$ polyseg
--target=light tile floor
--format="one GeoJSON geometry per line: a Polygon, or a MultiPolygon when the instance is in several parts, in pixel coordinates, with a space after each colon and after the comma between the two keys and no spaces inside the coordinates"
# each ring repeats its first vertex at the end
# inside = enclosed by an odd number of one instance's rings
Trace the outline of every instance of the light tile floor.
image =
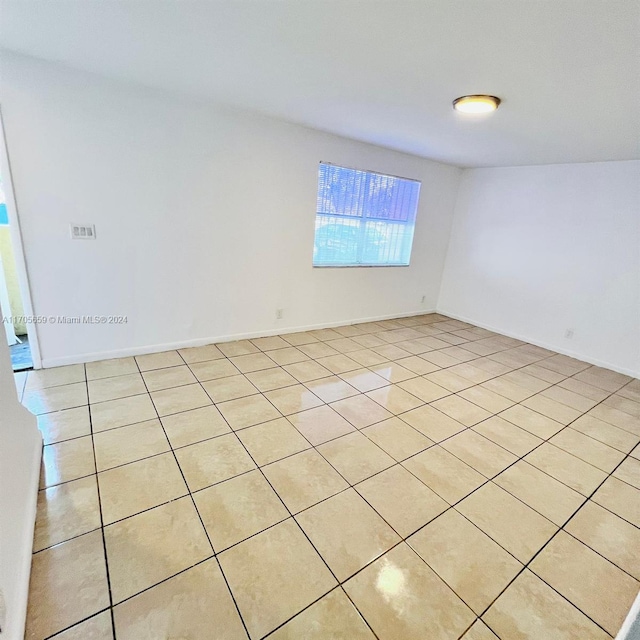
{"type": "Polygon", "coordinates": [[[38,506],[26,638],[110,640],[327,639],[597,640],[614,637],[640,587],[640,381],[435,314],[242,341],[33,372],[15,377],[23,403],[36,414],[45,442],[38,506]]]}

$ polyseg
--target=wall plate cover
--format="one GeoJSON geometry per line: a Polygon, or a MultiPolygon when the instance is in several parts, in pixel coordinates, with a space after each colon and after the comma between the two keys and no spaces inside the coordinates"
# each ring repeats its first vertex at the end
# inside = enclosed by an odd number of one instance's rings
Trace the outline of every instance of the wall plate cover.
{"type": "Polygon", "coordinates": [[[92,240],[96,238],[95,225],[90,225],[74,223],[70,223],[70,231],[72,239],[88,239],[92,240]]]}

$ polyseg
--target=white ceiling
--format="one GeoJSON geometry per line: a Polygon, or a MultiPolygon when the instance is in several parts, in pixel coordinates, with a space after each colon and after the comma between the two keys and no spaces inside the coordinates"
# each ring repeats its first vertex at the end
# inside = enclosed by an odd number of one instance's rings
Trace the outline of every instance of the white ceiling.
{"type": "Polygon", "coordinates": [[[463,166],[491,166],[632,159],[639,156],[640,126],[640,0],[245,0],[0,0],[0,43],[6,48],[90,71],[234,105],[361,140],[463,166]],[[500,110],[487,118],[454,113],[450,102],[461,94],[492,93],[504,99],[500,110]]]}

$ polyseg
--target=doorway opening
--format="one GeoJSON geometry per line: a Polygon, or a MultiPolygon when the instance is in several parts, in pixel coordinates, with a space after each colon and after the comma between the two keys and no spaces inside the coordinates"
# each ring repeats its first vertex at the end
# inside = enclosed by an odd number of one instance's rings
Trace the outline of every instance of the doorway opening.
{"type": "Polygon", "coordinates": [[[11,359],[14,372],[29,369],[33,367],[26,326],[26,319],[17,274],[3,185],[2,175],[0,175],[0,303],[5,335],[10,348],[11,359]]]}
{"type": "Polygon", "coordinates": [[[35,325],[30,320],[33,316],[29,288],[15,201],[11,180],[10,167],[1,115],[0,113],[0,297],[1,319],[3,328],[0,332],[0,339],[5,339],[9,345],[13,370],[17,372],[40,367],[40,362],[35,325]]]}

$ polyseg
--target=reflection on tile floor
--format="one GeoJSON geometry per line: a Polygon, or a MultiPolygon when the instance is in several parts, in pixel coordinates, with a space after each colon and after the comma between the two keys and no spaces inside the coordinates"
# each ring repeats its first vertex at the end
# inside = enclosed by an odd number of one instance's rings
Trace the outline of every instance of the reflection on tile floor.
{"type": "Polygon", "coordinates": [[[640,381],[436,314],[432,314],[29,372],[15,377],[23,403],[37,414],[45,443],[38,506],[26,639],[94,640],[237,639],[417,639],[588,640],[614,637],[640,587],[640,381]]]}

